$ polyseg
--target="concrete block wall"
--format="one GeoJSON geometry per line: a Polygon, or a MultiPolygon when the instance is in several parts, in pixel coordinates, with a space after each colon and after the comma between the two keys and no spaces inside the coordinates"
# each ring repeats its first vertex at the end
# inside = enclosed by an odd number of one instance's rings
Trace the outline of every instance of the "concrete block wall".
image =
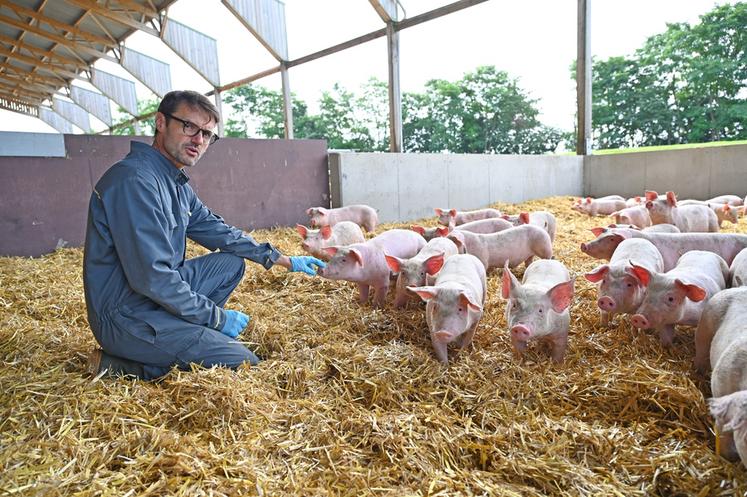
{"type": "Polygon", "coordinates": [[[584,178],[584,194],[595,197],[618,194],[628,197],[642,194],[644,190],[655,190],[661,193],[671,190],[680,198],[708,199],[723,194],[735,194],[741,196],[747,195],[747,145],[726,145],[715,147],[706,147],[665,151],[642,152],[608,155],[594,155],[585,157],[584,178]]]}
{"type": "Polygon", "coordinates": [[[465,209],[480,208],[499,201],[514,203],[556,195],[581,195],[583,190],[583,158],[575,156],[436,154],[408,154],[329,152],[331,207],[363,203],[378,209],[381,222],[407,221],[432,216],[434,207],[465,209]]]}

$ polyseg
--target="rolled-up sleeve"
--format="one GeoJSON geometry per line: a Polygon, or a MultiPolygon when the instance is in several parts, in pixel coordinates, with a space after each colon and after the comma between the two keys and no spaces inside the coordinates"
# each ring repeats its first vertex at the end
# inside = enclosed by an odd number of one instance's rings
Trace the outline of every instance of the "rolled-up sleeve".
{"type": "Polygon", "coordinates": [[[192,190],[188,189],[190,208],[190,217],[187,232],[188,238],[211,250],[219,250],[253,261],[269,270],[282,254],[269,243],[258,243],[249,235],[245,234],[240,230],[227,224],[221,217],[215,214],[202,203],[192,190]]]}
{"type": "Polygon", "coordinates": [[[174,219],[169,215],[170,211],[163,206],[157,184],[141,172],[121,178],[104,192],[100,196],[108,221],[114,245],[129,284],[134,291],[151,299],[173,314],[189,322],[220,330],[225,320],[225,312],[208,298],[191,290],[190,286],[182,278],[174,264],[174,249],[171,242],[170,233],[174,226],[174,219]]]}

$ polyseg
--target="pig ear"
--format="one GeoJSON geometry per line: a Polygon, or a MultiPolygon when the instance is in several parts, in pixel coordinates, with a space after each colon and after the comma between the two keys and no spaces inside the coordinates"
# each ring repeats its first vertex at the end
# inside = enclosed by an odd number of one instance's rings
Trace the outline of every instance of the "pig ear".
{"type": "Polygon", "coordinates": [[[635,196],[634,198],[636,202],[636,203],[640,203],[641,201],[641,197],[639,196],[635,196]]]}
{"type": "Polygon", "coordinates": [[[549,297],[553,310],[557,313],[561,313],[570,306],[574,291],[574,280],[568,280],[570,281],[563,282],[556,285],[547,292],[547,296],[549,297]]]}
{"type": "Polygon", "coordinates": [[[437,288],[432,286],[421,286],[423,287],[406,286],[407,290],[416,294],[424,301],[426,302],[437,296],[437,288]]]}
{"type": "Polygon", "coordinates": [[[457,213],[456,209],[452,209],[454,208],[450,209],[448,214],[449,214],[450,217],[455,217],[457,213]]]}
{"type": "Polygon", "coordinates": [[[434,336],[437,341],[443,343],[449,343],[455,338],[455,334],[453,332],[446,330],[441,330],[434,333],[434,336]]]}
{"type": "Polygon", "coordinates": [[[309,208],[305,211],[308,216],[311,216],[313,211],[313,208],[309,208]]]}
{"type": "Polygon", "coordinates": [[[306,239],[308,232],[307,228],[305,226],[298,224],[296,224],[296,230],[303,239],[306,239]]]}
{"type": "Polygon", "coordinates": [[[322,236],[325,240],[327,240],[331,237],[332,233],[332,227],[328,225],[326,226],[321,227],[320,232],[322,236]]]}
{"type": "Polygon", "coordinates": [[[458,249],[462,249],[464,245],[463,240],[463,236],[459,232],[455,230],[456,231],[451,231],[447,236],[447,238],[452,240],[454,242],[458,249]]]}
{"type": "Polygon", "coordinates": [[[504,214],[503,215],[499,217],[505,220],[509,220],[509,216],[510,215],[504,214]]]}
{"type": "Polygon", "coordinates": [[[350,254],[356,261],[360,266],[364,266],[364,262],[363,257],[359,250],[357,249],[351,248],[350,250],[350,254]]]}
{"type": "Polygon", "coordinates": [[[436,229],[436,233],[438,237],[446,237],[450,232],[448,227],[439,227],[436,229]]]}
{"type": "Polygon", "coordinates": [[[520,224],[529,224],[529,213],[525,212],[521,212],[519,216],[520,224]]]}
{"type": "Polygon", "coordinates": [[[443,215],[443,210],[440,208],[434,208],[434,210],[437,216],[439,216],[443,215]]]}
{"type": "Polygon", "coordinates": [[[510,297],[511,293],[519,284],[519,283],[515,276],[513,275],[508,266],[508,261],[506,261],[503,268],[502,275],[502,287],[501,294],[504,299],[508,299],[510,297]]]}
{"type": "Polygon", "coordinates": [[[424,266],[427,274],[432,276],[440,271],[444,263],[444,252],[442,252],[433,256],[432,256],[425,261],[424,266]]]}
{"type": "Polygon", "coordinates": [[[666,191],[666,196],[668,204],[672,206],[676,206],[677,201],[675,193],[672,191],[666,191]]]}
{"type": "Polygon", "coordinates": [[[591,232],[597,237],[598,237],[603,234],[607,231],[607,228],[601,227],[593,227],[595,228],[591,228],[591,232]]]}
{"type": "Polygon", "coordinates": [[[591,197],[586,197],[586,203],[589,204],[593,201],[592,200],[591,197]]]}
{"type": "Polygon", "coordinates": [[[401,260],[396,257],[385,254],[385,256],[387,264],[392,272],[396,274],[400,272],[401,268],[401,260]]]}
{"type": "Polygon", "coordinates": [[[601,265],[589,272],[584,275],[587,280],[593,283],[597,283],[605,277],[609,270],[609,264],[605,264],[601,265]]]}
{"type": "Polygon", "coordinates": [[[731,206],[728,204],[724,204],[722,208],[724,212],[729,212],[731,210],[731,206]]]}
{"type": "Polygon", "coordinates": [[[645,199],[648,201],[658,200],[658,192],[654,191],[645,191],[645,199]]]}
{"type": "Polygon", "coordinates": [[[338,252],[339,248],[340,247],[334,246],[330,247],[326,247],[322,249],[325,252],[331,256],[333,256],[338,252]]]}
{"type": "Polygon", "coordinates": [[[411,225],[410,228],[411,230],[416,232],[420,234],[421,236],[425,236],[425,228],[421,226],[417,225],[411,225]]]}
{"type": "Polygon", "coordinates": [[[675,285],[680,289],[685,292],[686,296],[691,300],[695,302],[699,302],[703,300],[707,297],[707,292],[701,287],[697,285],[684,283],[679,279],[675,279],[675,285]]]}
{"type": "Polygon", "coordinates": [[[626,272],[636,277],[641,283],[646,288],[649,284],[651,275],[649,271],[645,268],[641,266],[636,265],[632,260],[629,260],[630,268],[626,268],[626,272]]]}
{"type": "Polygon", "coordinates": [[[731,394],[720,397],[708,399],[711,414],[714,418],[717,424],[721,426],[723,431],[740,431],[747,427],[747,407],[743,398],[737,394],[731,394]]]}
{"type": "Polygon", "coordinates": [[[461,293],[459,297],[460,305],[462,305],[466,308],[468,308],[478,312],[482,311],[482,306],[472,301],[467,294],[461,293]]]}

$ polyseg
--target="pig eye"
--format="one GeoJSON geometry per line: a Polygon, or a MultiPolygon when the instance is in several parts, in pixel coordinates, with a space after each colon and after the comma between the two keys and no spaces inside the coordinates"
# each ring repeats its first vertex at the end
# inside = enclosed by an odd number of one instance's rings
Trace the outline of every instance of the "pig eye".
{"type": "Polygon", "coordinates": [[[539,308],[538,311],[541,315],[543,312],[542,308],[539,308]]]}
{"type": "Polygon", "coordinates": [[[668,300],[670,303],[674,302],[674,297],[670,296],[669,295],[668,300]]]}

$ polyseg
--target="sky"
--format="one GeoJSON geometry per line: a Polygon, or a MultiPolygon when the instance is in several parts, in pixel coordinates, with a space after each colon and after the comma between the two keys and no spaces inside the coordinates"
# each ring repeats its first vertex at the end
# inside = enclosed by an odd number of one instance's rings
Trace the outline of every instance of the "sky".
{"type": "MultiPolygon", "coordinates": [[[[568,131],[573,129],[576,106],[575,82],[571,78],[570,67],[576,56],[577,0],[490,0],[455,13],[400,31],[400,79],[402,92],[422,92],[426,82],[432,79],[455,81],[482,65],[492,65],[518,79],[519,85],[536,103],[542,123],[568,131]]],[[[699,23],[699,16],[719,5],[736,3],[724,0],[590,0],[591,4],[591,44],[593,57],[604,59],[612,56],[631,55],[652,35],[665,31],[668,22],[699,23]]],[[[285,0],[289,56],[292,60],[384,27],[383,23],[368,0],[285,0]]],[[[221,84],[226,84],[277,66],[277,62],[218,0],[178,0],[169,10],[170,17],[216,39],[221,84]]],[[[362,85],[372,77],[388,81],[386,41],[383,37],[350,49],[289,69],[290,90],[307,103],[313,113],[322,94],[338,83],[348,90],[360,94],[362,85]]],[[[125,45],[171,64],[172,88],[209,92],[212,87],[158,39],[145,33],[134,33],[125,45]]],[[[0,109],[0,131],[57,132],[39,119],[0,109]]],[[[454,0],[399,0],[408,18],[450,3],[454,0]]],[[[125,70],[109,61],[97,61],[95,67],[134,80],[125,70]]],[[[274,74],[254,82],[274,90],[281,90],[280,74],[274,74]]],[[[154,98],[154,93],[135,80],[139,101],[154,98]]],[[[106,129],[102,122],[91,116],[94,131],[106,129]]],[[[75,81],[82,88],[93,89],[86,81],[75,81]]]]}

